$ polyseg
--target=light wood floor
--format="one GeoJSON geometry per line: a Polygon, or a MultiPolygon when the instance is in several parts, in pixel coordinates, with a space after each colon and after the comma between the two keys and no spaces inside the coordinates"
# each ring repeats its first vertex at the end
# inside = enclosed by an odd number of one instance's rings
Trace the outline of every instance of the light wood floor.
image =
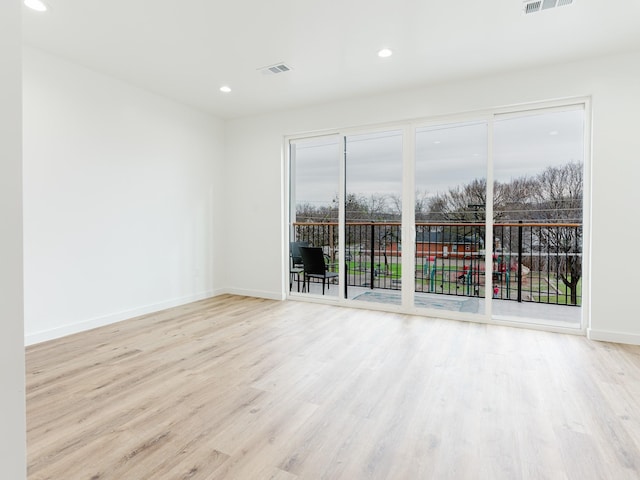
{"type": "Polygon", "coordinates": [[[29,480],[294,479],[640,479],[640,348],[593,342],[582,337],[312,304],[223,296],[30,347],[27,351],[28,466],[29,480]]]}

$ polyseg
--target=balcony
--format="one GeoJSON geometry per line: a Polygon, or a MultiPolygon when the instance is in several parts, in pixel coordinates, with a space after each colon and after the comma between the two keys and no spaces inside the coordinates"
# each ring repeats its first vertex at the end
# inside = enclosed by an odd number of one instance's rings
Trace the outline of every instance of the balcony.
{"type": "MultiPolygon", "coordinates": [[[[484,313],[485,296],[491,296],[493,316],[526,318],[530,322],[575,327],[580,325],[580,308],[582,301],[582,225],[575,223],[494,223],[490,268],[490,293],[486,295],[486,233],[484,223],[416,223],[414,304],[418,307],[450,309],[447,305],[465,304],[465,311],[484,313]]],[[[402,287],[402,243],[400,222],[360,222],[345,224],[345,295],[347,299],[370,300],[390,304],[400,304],[400,291],[402,287]]],[[[322,247],[329,267],[333,271],[339,271],[341,266],[338,260],[338,224],[334,222],[318,223],[293,223],[294,240],[322,247]]],[[[309,293],[319,293],[319,286],[311,283],[309,293]]],[[[337,286],[326,291],[328,295],[338,296],[337,286]]]]}

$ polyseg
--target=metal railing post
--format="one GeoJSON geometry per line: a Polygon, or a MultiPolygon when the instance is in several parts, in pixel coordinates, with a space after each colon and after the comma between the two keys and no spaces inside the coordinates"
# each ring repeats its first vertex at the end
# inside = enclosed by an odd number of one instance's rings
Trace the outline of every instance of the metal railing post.
{"type": "Polygon", "coordinates": [[[518,227],[518,267],[517,290],[517,300],[519,303],[522,302],[522,245],[523,241],[522,234],[522,219],[517,223],[521,224],[518,227]]]}
{"type": "Polygon", "coordinates": [[[374,246],[375,230],[375,226],[372,222],[371,226],[370,237],[371,259],[370,272],[371,278],[371,282],[370,288],[374,290],[375,267],[375,259],[374,246]]]}

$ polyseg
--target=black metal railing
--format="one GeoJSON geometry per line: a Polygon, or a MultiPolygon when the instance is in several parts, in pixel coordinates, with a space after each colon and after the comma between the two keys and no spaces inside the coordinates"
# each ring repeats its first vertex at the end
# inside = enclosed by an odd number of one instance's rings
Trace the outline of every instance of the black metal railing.
{"type": "Polygon", "coordinates": [[[397,223],[349,223],[345,225],[346,234],[345,239],[345,252],[347,268],[347,286],[358,286],[396,290],[400,290],[401,286],[401,225],[397,223]]]}
{"type": "Polygon", "coordinates": [[[510,275],[502,279],[510,288],[505,292],[499,291],[497,297],[511,300],[562,305],[580,306],[582,302],[582,242],[583,234],[582,225],[577,223],[524,223],[520,222],[494,225],[494,246],[493,263],[501,271],[510,275]]]}
{"type": "MultiPolygon", "coordinates": [[[[392,223],[360,222],[346,224],[345,247],[345,268],[347,285],[352,286],[399,290],[401,279],[401,223],[392,223]]],[[[293,241],[302,241],[314,246],[321,246],[324,252],[330,268],[334,271],[339,271],[338,258],[338,222],[327,222],[325,223],[293,223],[294,230],[293,241]]]]}
{"type": "MultiPolygon", "coordinates": [[[[520,223],[495,223],[493,231],[493,246],[491,250],[489,294],[495,299],[563,305],[582,305],[582,225],[575,223],[520,223]]],[[[415,264],[415,292],[484,298],[487,272],[486,253],[486,228],[484,223],[416,223],[415,264]]],[[[401,224],[396,222],[360,222],[345,224],[345,270],[346,286],[400,290],[402,276],[401,259],[402,255],[401,224]]],[[[304,241],[323,248],[329,265],[335,271],[341,270],[338,261],[338,242],[339,228],[337,222],[321,223],[293,223],[293,241],[304,241]]]]}
{"type": "Polygon", "coordinates": [[[484,272],[484,248],[485,228],[484,224],[468,224],[416,223],[416,292],[424,292],[463,296],[484,296],[483,278],[484,272]]]}

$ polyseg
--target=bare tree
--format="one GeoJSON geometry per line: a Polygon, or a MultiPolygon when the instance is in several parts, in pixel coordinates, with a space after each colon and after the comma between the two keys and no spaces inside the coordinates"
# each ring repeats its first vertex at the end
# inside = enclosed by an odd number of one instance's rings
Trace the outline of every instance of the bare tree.
{"type": "MultiPolygon", "coordinates": [[[[537,188],[534,193],[535,205],[535,213],[539,220],[552,224],[582,223],[583,185],[583,169],[581,164],[575,163],[568,163],[559,167],[550,167],[543,171],[537,178],[537,188]]],[[[583,230],[581,225],[540,228],[539,239],[540,243],[555,254],[553,263],[558,274],[570,293],[570,300],[573,305],[577,304],[577,288],[582,272],[582,250],[583,230]]]]}
{"type": "Polygon", "coordinates": [[[531,205],[534,198],[534,193],[537,189],[537,179],[524,176],[507,182],[495,182],[494,187],[494,221],[498,222],[503,221],[526,221],[533,220],[532,215],[532,209],[531,205]]]}

